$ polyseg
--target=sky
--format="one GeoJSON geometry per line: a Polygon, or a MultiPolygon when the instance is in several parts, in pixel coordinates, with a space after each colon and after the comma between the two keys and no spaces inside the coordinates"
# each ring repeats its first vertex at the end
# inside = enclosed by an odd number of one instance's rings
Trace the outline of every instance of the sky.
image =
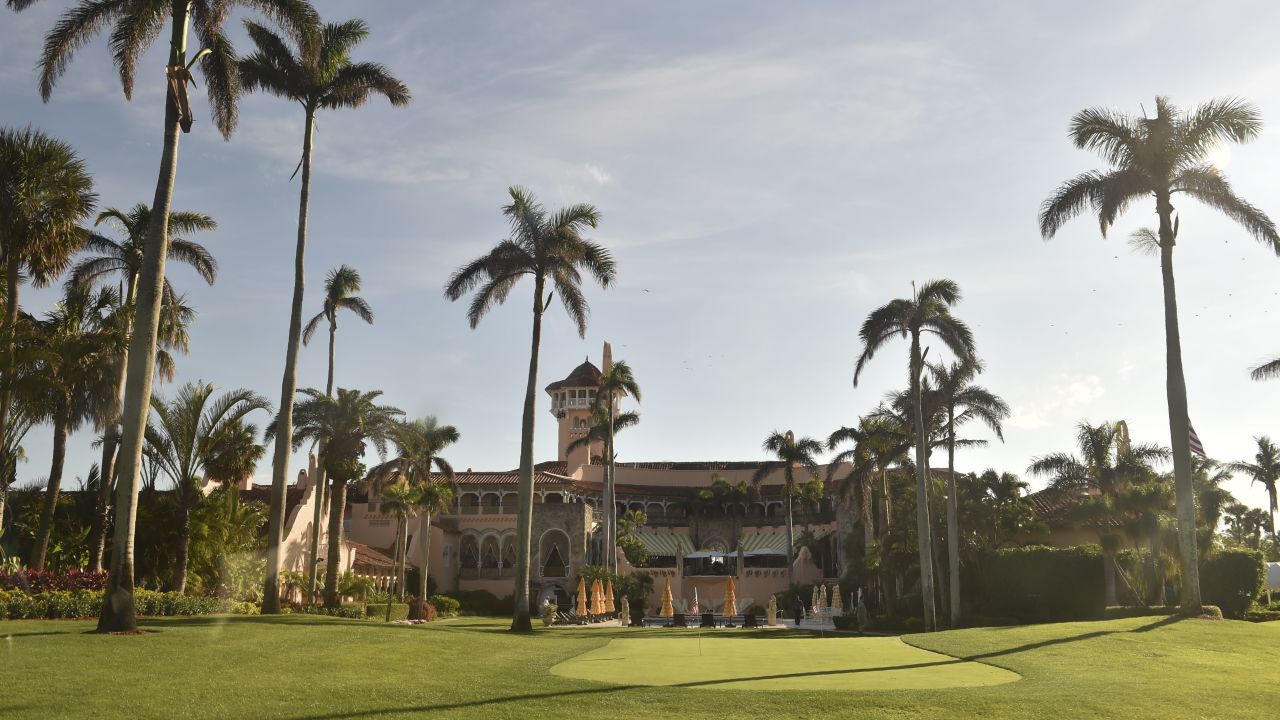
{"type": "MultiPolygon", "coordinates": [[[[1222,95],[1247,98],[1270,123],[1257,141],[1214,153],[1239,193],[1266,211],[1280,215],[1280,63],[1273,46],[1280,5],[1258,2],[893,3],[728,1],[684,2],[396,2],[316,2],[326,20],[344,20],[356,6],[372,30],[354,57],[384,62],[415,96],[407,109],[381,103],[321,115],[316,134],[305,309],[317,313],[324,275],[343,262],[359,269],[375,324],[343,316],[338,329],[337,385],[385,391],[385,400],[414,416],[432,415],[459,428],[462,439],[445,454],[457,468],[510,469],[517,465],[530,327],[527,283],[473,328],[441,291],[450,272],[506,237],[501,208],[509,185],[528,186],[548,208],[587,201],[603,214],[593,238],[611,250],[619,267],[615,286],[586,288],[592,311],[584,339],[555,305],[544,324],[539,387],[559,379],[609,341],[643,386],[642,423],[619,439],[620,461],[763,459],[760,443],[776,428],[825,439],[905,383],[907,344],[898,341],[877,355],[854,387],[859,325],[871,310],[930,278],[952,278],[965,292],[955,313],[971,325],[987,369],[980,381],[1012,406],[1003,441],[959,453],[958,469],[1024,471],[1035,456],[1073,449],[1075,423],[1126,419],[1135,441],[1169,443],[1159,262],[1128,250],[1127,234],[1154,222],[1154,207],[1135,205],[1104,240],[1094,220],[1082,216],[1045,243],[1036,229],[1039,204],[1066,178],[1103,165],[1065,137],[1071,115],[1094,105],[1140,114],[1162,93],[1184,108],[1222,95]]],[[[300,107],[269,95],[243,98],[239,127],[228,143],[216,133],[199,90],[194,131],[183,136],[174,208],[204,211],[219,220],[219,230],[198,237],[221,263],[217,283],[209,288],[188,268],[170,266],[169,278],[200,312],[176,379],[251,388],[278,402],[290,301],[302,124],[300,107]]],[[[1280,383],[1250,382],[1249,368],[1280,353],[1280,259],[1213,211],[1185,200],[1175,261],[1190,414],[1209,455],[1224,460],[1252,459],[1254,435],[1280,435],[1280,383]]],[[[67,2],[43,2],[20,14],[0,9],[0,126],[33,126],[75,145],[94,174],[103,208],[151,201],[160,153],[163,57],[158,44],[141,63],[135,99],[125,102],[103,38],[83,46],[46,105],[38,97],[34,67],[41,40],[67,2]]],[[[19,485],[47,477],[51,430],[33,430],[19,485]]],[[[68,486],[96,460],[91,431],[78,432],[69,442],[68,486]]],[[[557,440],[546,394],[539,393],[536,456],[553,460],[557,440]]],[[[300,385],[322,387],[327,366],[320,341],[301,353],[300,385]]],[[[57,301],[58,289],[24,289],[24,307],[40,313],[57,301]]],[[[1242,478],[1229,487],[1258,507],[1265,495],[1242,478]]],[[[247,34],[233,23],[237,49],[248,49],[247,34]]],[[[269,459],[258,468],[257,482],[269,482],[269,459]]]]}

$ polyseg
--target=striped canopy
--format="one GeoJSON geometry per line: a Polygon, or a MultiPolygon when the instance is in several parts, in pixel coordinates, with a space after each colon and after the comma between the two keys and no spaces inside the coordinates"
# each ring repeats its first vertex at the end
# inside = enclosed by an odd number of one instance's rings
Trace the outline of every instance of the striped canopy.
{"type": "Polygon", "coordinates": [[[680,555],[686,555],[694,551],[692,543],[687,535],[643,532],[634,533],[644,544],[650,555],[672,557],[680,555]]]}

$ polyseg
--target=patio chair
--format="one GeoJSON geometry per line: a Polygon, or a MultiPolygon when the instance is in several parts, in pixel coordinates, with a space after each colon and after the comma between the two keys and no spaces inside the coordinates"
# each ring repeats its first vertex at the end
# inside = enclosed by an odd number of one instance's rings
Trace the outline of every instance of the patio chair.
{"type": "Polygon", "coordinates": [[[674,613],[672,620],[672,627],[682,628],[686,628],[688,627],[685,613],[674,613]]]}
{"type": "Polygon", "coordinates": [[[700,623],[700,628],[715,628],[716,626],[715,616],[711,613],[702,613],[700,623]]]}
{"type": "Polygon", "coordinates": [[[744,615],[743,628],[758,628],[757,618],[754,613],[749,613],[744,615]]]}

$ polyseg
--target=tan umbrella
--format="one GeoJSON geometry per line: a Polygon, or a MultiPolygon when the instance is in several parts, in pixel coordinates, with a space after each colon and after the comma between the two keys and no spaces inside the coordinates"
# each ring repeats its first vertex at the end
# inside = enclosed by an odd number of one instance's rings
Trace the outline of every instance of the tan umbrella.
{"type": "Polygon", "coordinates": [[[614,592],[611,578],[610,578],[606,587],[605,596],[605,611],[608,613],[612,613],[616,611],[614,592]]]}
{"type": "Polygon", "coordinates": [[[576,611],[579,616],[584,616],[588,614],[587,603],[587,595],[585,582],[585,578],[580,575],[577,592],[577,600],[576,611]]]}
{"type": "Polygon", "coordinates": [[[592,614],[600,614],[600,596],[601,594],[599,580],[597,579],[592,582],[590,590],[591,590],[591,596],[589,605],[592,614]]]}
{"type": "Polygon", "coordinates": [[[843,614],[843,609],[841,592],[838,584],[832,585],[831,604],[832,608],[841,612],[836,614],[843,614]]]}
{"type": "Polygon", "coordinates": [[[595,614],[603,614],[605,606],[603,584],[598,578],[594,584],[593,592],[594,596],[594,610],[595,614]]]}
{"type": "Polygon", "coordinates": [[[819,609],[819,590],[817,584],[813,588],[811,603],[811,612],[816,615],[819,609]]]}
{"type": "Polygon", "coordinates": [[[737,609],[736,588],[733,577],[731,576],[727,578],[723,614],[729,616],[737,615],[737,609]]]}
{"type": "Polygon", "coordinates": [[[820,588],[818,607],[820,611],[828,607],[828,600],[827,587],[823,584],[820,588]]]}
{"type": "Polygon", "coordinates": [[[670,576],[664,577],[664,587],[660,612],[660,616],[665,617],[673,617],[674,613],[672,594],[670,584],[670,576]]]}

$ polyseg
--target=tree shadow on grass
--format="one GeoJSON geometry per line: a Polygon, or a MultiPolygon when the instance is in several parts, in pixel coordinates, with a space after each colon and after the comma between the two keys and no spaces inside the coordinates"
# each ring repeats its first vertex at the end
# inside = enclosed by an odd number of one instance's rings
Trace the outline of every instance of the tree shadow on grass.
{"type": "MultiPolygon", "coordinates": [[[[75,631],[68,630],[66,631],[46,631],[26,632],[8,633],[0,632],[0,638],[38,637],[43,636],[50,636],[69,635],[75,633],[75,631]]],[[[1,713],[0,717],[4,717],[1,713]]]]}

